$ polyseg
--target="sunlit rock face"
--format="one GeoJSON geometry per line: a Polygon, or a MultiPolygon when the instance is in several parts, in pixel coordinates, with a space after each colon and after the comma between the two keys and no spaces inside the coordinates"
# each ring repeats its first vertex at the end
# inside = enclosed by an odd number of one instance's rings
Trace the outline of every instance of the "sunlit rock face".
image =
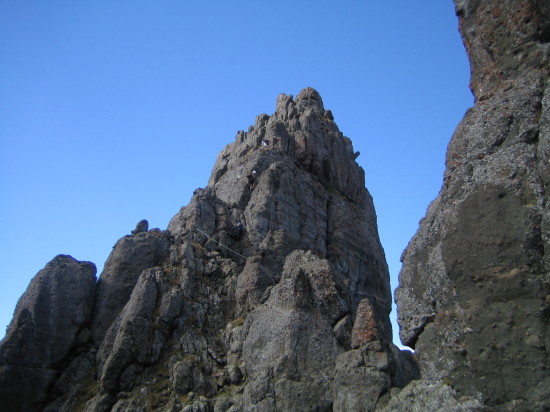
{"type": "MultiPolygon", "coordinates": [[[[389,317],[391,298],[387,266],[378,235],[375,211],[350,139],[342,135],[317,91],[307,87],[295,97],[279,95],[274,115],[261,114],[247,132],[239,131],[234,141],[219,154],[207,186],[196,190],[189,204],[174,216],[166,230],[150,229],[145,219],[115,244],[96,285],[93,281],[86,312],[67,334],[64,350],[45,378],[38,376],[40,397],[24,411],[125,411],[129,410],[188,411],[287,411],[372,410],[388,401],[389,393],[419,376],[414,357],[392,345],[389,317]]],[[[16,357],[10,359],[15,385],[26,389],[33,382],[22,380],[16,357]]],[[[48,295],[54,301],[69,292],[57,289],[48,295]]],[[[44,315],[35,311],[29,316],[40,318],[44,315]]],[[[13,337],[20,328],[15,324],[13,337]]],[[[5,340],[0,347],[9,349],[5,340]]]]}
{"type": "MultiPolygon", "coordinates": [[[[322,99],[314,89],[306,88],[296,97],[281,95],[277,98],[276,111],[272,116],[260,115],[247,132],[239,132],[234,143],[229,144],[219,155],[204,194],[216,199],[218,209],[213,205],[210,221],[196,221],[196,215],[180,220],[187,214],[197,213],[192,209],[185,209],[172,220],[168,230],[177,235],[188,231],[198,224],[205,232],[219,231],[225,241],[238,218],[246,229],[246,235],[241,242],[247,256],[253,255],[247,262],[255,262],[259,259],[277,261],[282,266],[284,257],[291,251],[296,249],[309,250],[319,257],[328,259],[337,270],[337,283],[347,282],[344,300],[353,312],[360,300],[367,297],[377,302],[380,330],[386,340],[391,340],[388,318],[391,302],[388,274],[384,254],[378,238],[375,212],[371,198],[365,186],[363,169],[355,162],[355,156],[350,139],[344,137],[332,119],[332,114],[324,109],[322,99]],[[246,177],[255,171],[256,175],[252,189],[246,177]]],[[[254,297],[265,292],[261,289],[249,291],[239,290],[240,303],[254,302],[254,297]]]]}
{"type": "MultiPolygon", "coordinates": [[[[383,372],[373,366],[372,379],[358,379],[351,388],[343,379],[335,379],[335,366],[340,356],[351,348],[352,329],[371,337],[359,341],[358,347],[375,340],[380,345],[376,348],[395,364],[402,361],[399,351],[391,355],[390,297],[389,280],[384,254],[377,233],[376,217],[371,197],[365,187],[363,169],[356,163],[351,141],[342,135],[316,91],[307,87],[297,97],[279,95],[274,115],[260,115],[249,129],[238,133],[235,140],[219,154],[207,187],[198,191],[190,204],[171,220],[169,230],[179,239],[203,243],[207,250],[214,248],[239,265],[231,273],[232,317],[244,319],[243,329],[228,330],[237,350],[231,356],[243,371],[246,380],[240,402],[246,410],[330,410],[335,402],[362,402],[366,388],[370,386],[369,403],[373,408],[378,399],[392,384],[390,367],[386,364],[383,372]],[[364,319],[357,325],[359,302],[371,302],[368,321],[364,319]],[[220,249],[216,241],[230,249],[220,249]]],[[[339,376],[370,370],[371,365],[362,361],[341,371],[339,376]]]]}
{"type": "Polygon", "coordinates": [[[457,1],[456,6],[461,32],[471,63],[471,87],[476,101],[457,128],[448,147],[444,183],[439,195],[432,203],[416,234],[404,253],[399,287],[396,293],[401,339],[415,349],[423,378],[427,380],[445,380],[461,395],[478,396],[487,405],[498,410],[548,410],[550,395],[549,351],[550,269],[549,241],[550,227],[549,193],[550,185],[550,84],[549,79],[550,3],[542,1],[457,1]]]}

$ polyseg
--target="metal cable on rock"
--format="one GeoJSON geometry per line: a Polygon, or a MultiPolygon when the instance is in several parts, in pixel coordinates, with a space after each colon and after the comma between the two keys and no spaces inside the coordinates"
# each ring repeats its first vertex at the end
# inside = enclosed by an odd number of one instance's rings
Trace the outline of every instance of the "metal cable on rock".
{"type": "Polygon", "coordinates": [[[197,228],[193,228],[197,231],[209,239],[215,242],[224,248],[228,250],[242,258],[246,260],[247,260],[247,258],[237,252],[226,246],[221,243],[215,239],[205,233],[201,230],[197,228]]]}

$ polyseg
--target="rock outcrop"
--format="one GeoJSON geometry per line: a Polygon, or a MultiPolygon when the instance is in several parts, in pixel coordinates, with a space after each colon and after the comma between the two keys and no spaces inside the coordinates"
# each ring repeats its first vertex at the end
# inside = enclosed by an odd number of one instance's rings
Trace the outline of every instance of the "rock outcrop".
{"type": "MultiPolygon", "coordinates": [[[[116,243],[96,286],[94,301],[89,299],[88,312],[74,326],[58,365],[44,381],[41,396],[24,410],[67,411],[217,411],[372,410],[381,402],[386,402],[391,388],[400,388],[419,375],[413,356],[392,346],[389,316],[391,300],[388,270],[378,236],[375,210],[350,140],[342,135],[315,89],[306,88],[296,97],[279,95],[274,115],[260,115],[246,133],[242,130],[217,158],[207,187],[196,190],[189,204],[176,214],[165,231],[149,228],[145,219],[116,243]]],[[[26,386],[26,381],[15,379],[13,385],[26,386]]],[[[0,347],[6,352],[9,342],[4,341],[0,347]]],[[[36,353],[39,362],[44,362],[41,352],[36,353]]],[[[55,300],[60,291],[49,296],[55,300]]]]}
{"type": "Polygon", "coordinates": [[[6,336],[0,344],[0,412],[215,411],[478,411],[542,411],[550,409],[549,321],[550,305],[550,215],[548,194],[550,187],[550,4],[535,0],[455,0],[462,35],[471,60],[472,90],[477,100],[457,129],[449,145],[443,186],[404,254],[397,299],[401,338],[417,352],[401,351],[391,343],[390,292],[387,264],[378,237],[375,210],[350,140],[341,133],[318,93],[309,87],[295,97],[279,95],[274,115],[262,115],[219,154],[207,186],[196,190],[190,202],[173,217],[166,230],[150,229],[145,219],[116,243],[96,284],[94,264],[59,255],[37,274],[20,300],[6,336]]]}
{"type": "Polygon", "coordinates": [[[147,231],[147,221],[142,220],[138,224],[132,235],[125,236],[116,243],[104,266],[98,282],[91,329],[94,340],[97,345],[102,341],[107,330],[120,313],[126,304],[143,270],[158,265],[170,255],[170,234],[157,230],[147,231]]]}
{"type": "Polygon", "coordinates": [[[64,365],[72,350],[90,336],[81,328],[89,322],[92,311],[96,280],[96,266],[89,262],[80,262],[69,256],[59,255],[50,262],[33,278],[26,291],[18,301],[13,318],[0,345],[0,410],[5,411],[25,411],[38,410],[46,402],[51,387],[64,365]]]}
{"type": "Polygon", "coordinates": [[[403,265],[396,297],[402,342],[415,348],[424,381],[439,381],[451,385],[459,396],[477,397],[491,410],[550,410],[550,331],[549,327],[550,295],[550,160],[550,3],[543,1],[464,1],[456,0],[456,9],[464,42],[471,61],[471,85],[476,101],[456,130],[448,147],[444,183],[439,195],[430,206],[417,233],[403,254],[403,265]]]}

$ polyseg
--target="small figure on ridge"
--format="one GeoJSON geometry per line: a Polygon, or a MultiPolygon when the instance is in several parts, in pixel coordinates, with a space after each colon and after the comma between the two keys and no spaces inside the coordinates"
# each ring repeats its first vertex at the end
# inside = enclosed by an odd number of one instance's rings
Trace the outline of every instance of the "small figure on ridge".
{"type": "Polygon", "coordinates": [[[255,187],[256,184],[257,174],[256,170],[253,170],[247,177],[249,185],[249,189],[252,191],[255,187]]]}

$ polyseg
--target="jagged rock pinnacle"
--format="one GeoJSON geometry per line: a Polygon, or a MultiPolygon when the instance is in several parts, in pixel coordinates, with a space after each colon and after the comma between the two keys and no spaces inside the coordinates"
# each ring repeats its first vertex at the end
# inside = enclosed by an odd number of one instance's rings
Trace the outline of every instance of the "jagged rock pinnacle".
{"type": "MultiPolygon", "coordinates": [[[[77,326],[79,339],[67,336],[67,345],[74,350],[55,366],[27,410],[103,412],[152,408],[147,393],[158,393],[157,410],[281,410],[353,410],[359,404],[370,410],[390,387],[401,387],[419,375],[413,359],[391,344],[390,308],[391,300],[388,270],[378,236],[374,207],[350,140],[339,131],[331,112],[324,109],[322,99],[314,89],[306,88],[295,98],[280,94],[273,115],[260,114],[247,132],[238,132],[235,141],[226,146],[218,156],[207,187],[196,190],[189,204],[181,209],[170,222],[167,230],[149,229],[145,220],[115,244],[97,284],[91,318],[77,326]]],[[[27,387],[12,358],[0,378],[13,379],[12,388],[27,387]]]]}
{"type": "MultiPolygon", "coordinates": [[[[320,256],[352,271],[351,290],[358,286],[357,293],[352,292],[354,306],[370,293],[374,293],[379,307],[389,314],[390,306],[388,277],[383,252],[378,239],[373,202],[365,187],[364,171],[355,161],[351,140],[343,135],[324,109],[320,95],[313,88],[305,88],[295,98],[282,94],[278,97],[275,112],[272,116],[259,115],[247,132],[239,132],[234,142],[226,146],[217,158],[210,180],[204,192],[214,197],[223,204],[224,217],[221,221],[225,224],[240,219],[245,225],[250,246],[245,253],[256,253],[264,248],[263,242],[277,234],[280,243],[286,243],[288,250],[300,249],[310,250],[320,256]],[[254,171],[257,175],[253,190],[246,177],[254,171]],[[378,285],[376,292],[366,292],[366,282],[378,285]],[[359,276],[360,267],[367,270],[359,276]],[[373,275],[377,280],[366,280],[373,275]]],[[[177,235],[189,230],[197,223],[193,216],[185,217],[192,209],[186,208],[172,220],[168,230],[177,235]]],[[[211,233],[217,230],[209,222],[201,221],[200,225],[211,233]]],[[[384,320],[385,337],[389,340],[390,325],[384,320]]]]}
{"type": "Polygon", "coordinates": [[[455,0],[461,33],[471,59],[471,87],[477,103],[466,115],[449,143],[443,187],[404,253],[397,299],[402,341],[416,348],[414,356],[391,345],[389,277],[384,255],[378,236],[375,210],[350,140],[341,133],[317,91],[308,87],[295,96],[279,95],[272,115],[262,114],[219,153],[207,186],[196,190],[190,202],[175,215],[166,230],[149,229],[144,221],[117,242],[96,285],[95,266],[60,254],[35,276],[19,302],[0,349],[0,412],[221,411],[371,411],[448,410],[459,411],[492,410],[537,411],[550,410],[549,356],[550,178],[550,8],[548,1],[485,0],[455,0]]]}

